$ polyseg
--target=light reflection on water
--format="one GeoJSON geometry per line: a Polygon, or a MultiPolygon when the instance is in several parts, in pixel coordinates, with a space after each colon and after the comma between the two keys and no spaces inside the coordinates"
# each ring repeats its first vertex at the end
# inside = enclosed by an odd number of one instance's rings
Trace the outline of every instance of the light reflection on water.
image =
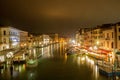
{"type": "MultiPolygon", "coordinates": [[[[38,60],[39,63],[37,67],[28,69],[25,64],[21,65],[14,65],[13,73],[12,76],[12,80],[79,80],[106,80],[107,78],[99,74],[98,68],[95,64],[93,59],[87,56],[75,55],[69,55],[65,54],[65,49],[64,44],[59,44],[61,45],[56,44],[58,45],[51,45],[47,47],[36,49],[31,50],[29,51],[30,55],[38,56],[40,54],[42,55],[38,60]]],[[[1,70],[0,80],[10,80],[11,78],[9,67],[8,65],[7,69],[1,70]],[[7,78],[6,76],[7,74],[7,78]]]]}
{"type": "Polygon", "coordinates": [[[93,77],[95,77],[95,79],[99,78],[99,74],[98,67],[99,66],[95,65],[94,61],[95,60],[87,56],[73,56],[73,61],[75,64],[76,62],[79,67],[82,65],[86,65],[89,69],[93,70],[92,73],[93,73],[93,77]]]}

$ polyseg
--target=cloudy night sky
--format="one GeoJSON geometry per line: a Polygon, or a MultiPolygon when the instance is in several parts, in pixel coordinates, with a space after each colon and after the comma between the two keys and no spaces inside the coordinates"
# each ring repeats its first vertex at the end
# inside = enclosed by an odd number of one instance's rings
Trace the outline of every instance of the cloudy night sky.
{"type": "Polygon", "coordinates": [[[74,34],[76,30],[80,27],[95,27],[96,25],[100,25],[108,23],[113,23],[120,22],[120,0],[0,0],[0,24],[3,25],[10,25],[20,29],[25,30],[32,33],[56,33],[65,34],[67,35],[74,34]]]}

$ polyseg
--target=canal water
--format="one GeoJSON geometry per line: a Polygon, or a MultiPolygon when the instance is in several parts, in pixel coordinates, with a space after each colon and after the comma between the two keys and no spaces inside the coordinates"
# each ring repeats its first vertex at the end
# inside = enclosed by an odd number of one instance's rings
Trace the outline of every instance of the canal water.
{"type": "MultiPolygon", "coordinates": [[[[98,68],[95,64],[93,59],[87,56],[75,55],[66,55],[65,52],[65,46],[62,42],[61,44],[55,44],[42,48],[35,49],[33,52],[34,54],[41,54],[41,55],[38,60],[38,65],[34,67],[27,67],[26,64],[20,64],[14,65],[12,70],[10,69],[10,65],[5,65],[4,69],[1,69],[0,72],[0,80],[113,80],[100,74],[99,73],[98,68]]],[[[36,55],[38,56],[40,55],[36,55]]]]}

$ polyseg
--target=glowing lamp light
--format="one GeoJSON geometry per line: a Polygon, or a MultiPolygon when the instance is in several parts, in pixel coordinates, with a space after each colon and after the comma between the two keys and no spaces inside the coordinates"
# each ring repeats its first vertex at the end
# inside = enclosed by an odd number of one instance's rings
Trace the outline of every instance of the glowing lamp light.
{"type": "Polygon", "coordinates": [[[78,46],[80,46],[80,43],[78,43],[78,46]]]}
{"type": "Polygon", "coordinates": [[[10,58],[13,57],[13,53],[11,52],[10,52],[6,55],[8,57],[6,58],[10,58]]]}
{"type": "Polygon", "coordinates": [[[97,46],[94,46],[94,49],[97,50],[98,49],[97,46]]]}
{"type": "Polygon", "coordinates": [[[99,42],[99,41],[97,41],[96,43],[98,46],[99,42]]]}
{"type": "Polygon", "coordinates": [[[28,64],[33,64],[37,61],[31,59],[31,60],[28,61],[28,64]]]}
{"type": "Polygon", "coordinates": [[[7,45],[6,48],[9,49],[9,45],[7,45]]]}
{"type": "Polygon", "coordinates": [[[38,43],[41,44],[41,42],[38,43]]]}
{"type": "Polygon", "coordinates": [[[23,45],[26,46],[26,43],[23,45]]]}
{"type": "Polygon", "coordinates": [[[14,46],[18,44],[18,42],[14,42],[12,45],[14,46]]]}
{"type": "Polygon", "coordinates": [[[85,57],[81,58],[82,61],[86,60],[85,59],[85,57]]]}
{"type": "Polygon", "coordinates": [[[5,61],[5,60],[4,56],[0,56],[0,60],[1,62],[5,61]]]}
{"type": "Polygon", "coordinates": [[[94,48],[91,47],[88,49],[92,50],[94,48]]]}
{"type": "Polygon", "coordinates": [[[25,54],[23,54],[23,58],[25,61],[25,54]]]}
{"type": "Polygon", "coordinates": [[[71,42],[75,44],[75,40],[71,40],[73,41],[71,42]]]}

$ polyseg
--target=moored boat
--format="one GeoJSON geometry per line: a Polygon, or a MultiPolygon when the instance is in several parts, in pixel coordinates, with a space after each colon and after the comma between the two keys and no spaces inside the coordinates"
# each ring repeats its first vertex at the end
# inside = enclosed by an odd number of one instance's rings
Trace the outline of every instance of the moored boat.
{"type": "Polygon", "coordinates": [[[68,48],[66,51],[67,55],[71,55],[80,53],[80,50],[77,49],[73,47],[72,48],[68,48]]]}
{"type": "Polygon", "coordinates": [[[39,64],[38,63],[37,59],[30,59],[26,61],[26,66],[29,67],[35,67],[39,64]]]}
{"type": "Polygon", "coordinates": [[[118,76],[120,76],[120,71],[118,69],[117,71],[117,67],[115,70],[114,65],[111,64],[106,62],[100,63],[102,62],[98,62],[99,70],[100,74],[102,74],[109,77],[118,76]]]}

